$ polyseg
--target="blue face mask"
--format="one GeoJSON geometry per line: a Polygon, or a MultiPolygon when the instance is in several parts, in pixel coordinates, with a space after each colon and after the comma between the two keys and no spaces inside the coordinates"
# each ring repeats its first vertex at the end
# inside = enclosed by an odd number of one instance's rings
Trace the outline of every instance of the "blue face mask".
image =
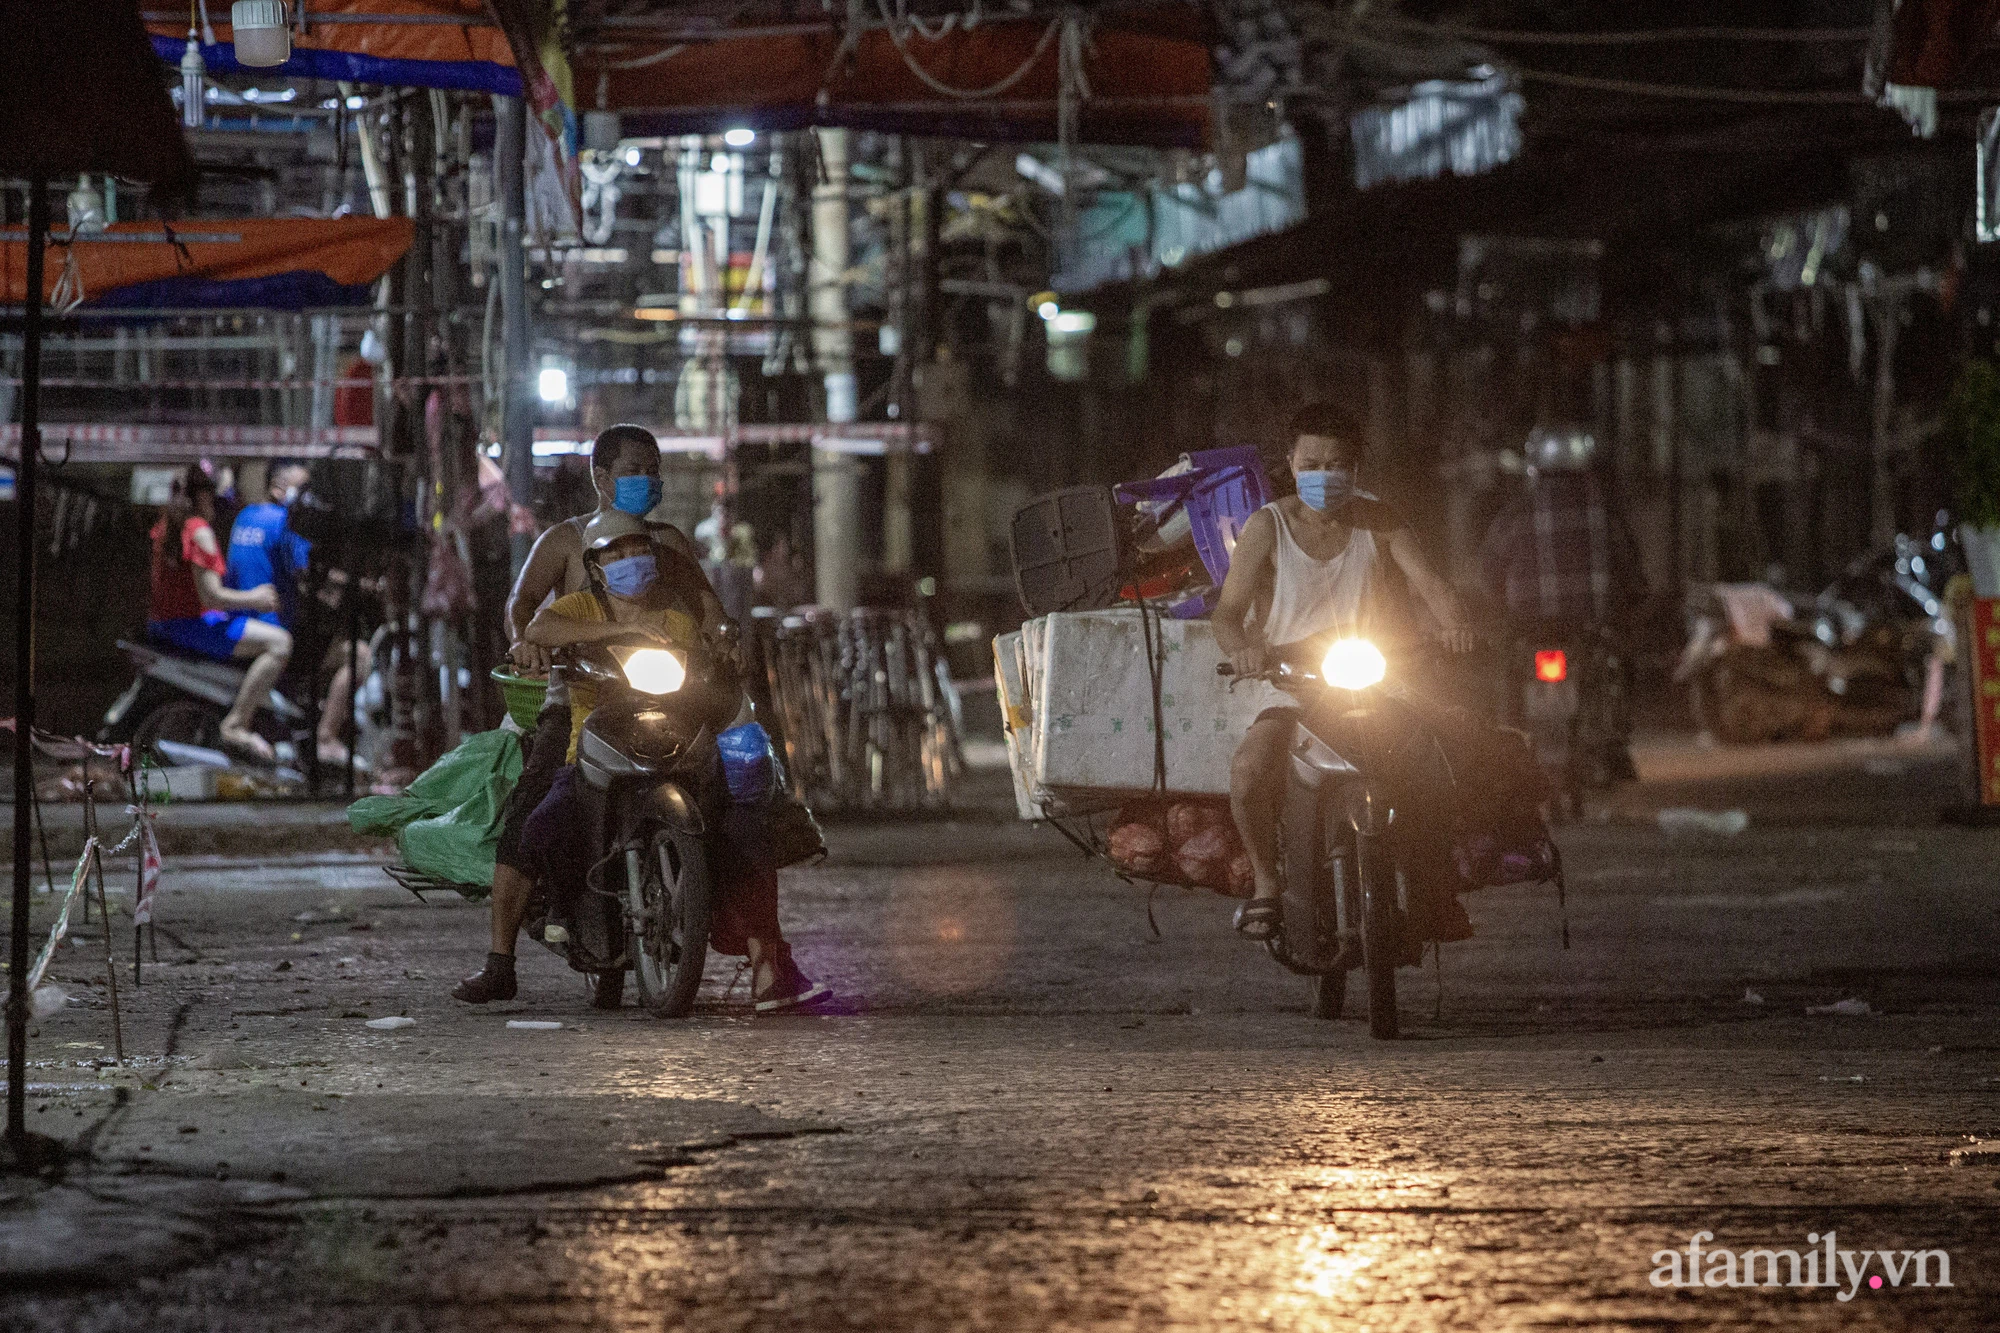
{"type": "Polygon", "coordinates": [[[1302,471],[1296,474],[1297,491],[1302,501],[1315,511],[1322,511],[1351,497],[1356,489],[1352,469],[1302,471]]]}
{"type": "Polygon", "coordinates": [[[660,483],[657,477],[646,475],[634,475],[615,478],[613,508],[635,517],[644,517],[658,504],[660,493],[660,483]]]}
{"type": "Polygon", "coordinates": [[[603,565],[601,569],[607,588],[612,594],[627,598],[641,597],[657,579],[657,565],[654,555],[642,554],[615,560],[603,565]]]}

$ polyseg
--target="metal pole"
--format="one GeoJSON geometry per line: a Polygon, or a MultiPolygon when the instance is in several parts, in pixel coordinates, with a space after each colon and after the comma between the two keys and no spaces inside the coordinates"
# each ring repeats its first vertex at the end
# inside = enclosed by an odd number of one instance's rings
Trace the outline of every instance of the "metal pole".
{"type": "MultiPolygon", "coordinates": [[[[510,496],[516,504],[531,505],[533,486],[533,408],[527,397],[530,354],[523,231],[525,226],[524,159],[527,132],[525,102],[521,98],[494,97],[496,132],[494,155],[494,181],[501,212],[498,245],[500,298],[502,306],[502,426],[503,464],[510,496]]],[[[532,534],[520,534],[512,538],[512,570],[517,576],[533,544],[532,534]]]]}
{"type": "Polygon", "coordinates": [[[361,682],[358,676],[358,642],[360,634],[359,579],[354,576],[354,562],[350,559],[348,565],[350,576],[347,590],[348,608],[348,641],[347,664],[349,675],[348,721],[351,729],[345,738],[346,756],[344,779],[344,794],[347,799],[353,799],[355,790],[356,756],[361,737],[361,682]]]}
{"type": "MultiPolygon", "coordinates": [[[[850,255],[848,204],[848,131],[831,127],[818,132],[823,178],[814,190],[812,260],[809,275],[809,302],[814,325],[814,348],[825,389],[825,420],[830,423],[853,422],[857,415],[857,390],[851,332],[847,320],[846,279],[850,255]]],[[[813,458],[815,576],[818,603],[836,611],[851,610],[858,599],[861,523],[860,468],[853,455],[815,448],[813,458]]]]}
{"type": "Polygon", "coordinates": [[[102,865],[102,847],[96,815],[94,781],[86,778],[85,795],[86,842],[90,864],[91,881],[84,886],[84,896],[87,903],[94,887],[104,930],[106,974],[109,1000],[114,1030],[114,1052],[118,1065],[123,1064],[122,1023],[118,994],[111,928],[102,865]]]}
{"type": "MultiPolygon", "coordinates": [[[[891,326],[894,330],[893,368],[889,399],[890,415],[907,425],[911,415],[911,328],[913,263],[911,218],[912,182],[908,146],[900,134],[889,141],[889,159],[892,176],[888,220],[891,326]]],[[[890,573],[907,574],[912,568],[912,455],[906,442],[891,442],[885,454],[882,568],[890,573]]]]}
{"type": "Polygon", "coordinates": [[[29,965],[30,845],[31,800],[33,793],[32,740],[34,705],[35,514],[39,448],[39,393],[45,248],[49,227],[47,181],[38,174],[30,184],[26,285],[23,319],[22,425],[16,486],[16,547],[17,551],[14,772],[13,889],[9,969],[7,1137],[18,1161],[26,1155],[25,1064],[29,998],[26,983],[29,965]]]}

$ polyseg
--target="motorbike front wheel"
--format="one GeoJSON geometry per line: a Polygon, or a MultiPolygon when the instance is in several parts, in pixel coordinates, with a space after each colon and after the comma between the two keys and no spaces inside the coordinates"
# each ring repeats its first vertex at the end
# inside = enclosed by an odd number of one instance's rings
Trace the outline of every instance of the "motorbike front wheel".
{"type": "Polygon", "coordinates": [[[1400,942],[1394,862],[1380,834],[1363,833],[1356,836],[1357,870],[1361,890],[1363,950],[1368,993],[1368,1018],[1371,1037],[1391,1040],[1399,1035],[1395,978],[1400,942]]]}
{"type": "Polygon", "coordinates": [[[640,1001],[656,1017],[681,1017],[691,1010],[702,980],[710,934],[715,891],[699,835],[658,824],[647,833],[642,846],[628,854],[628,908],[631,936],[631,958],[640,1001]]]}

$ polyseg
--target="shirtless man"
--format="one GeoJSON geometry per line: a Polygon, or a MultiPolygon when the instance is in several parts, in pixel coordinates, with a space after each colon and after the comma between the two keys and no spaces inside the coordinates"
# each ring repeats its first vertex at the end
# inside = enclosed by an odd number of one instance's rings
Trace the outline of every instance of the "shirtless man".
{"type": "MultiPolygon", "coordinates": [[[[506,606],[506,619],[513,645],[510,655],[518,668],[531,673],[546,672],[550,661],[547,651],[525,639],[526,628],[551,593],[558,596],[588,588],[581,533],[596,515],[615,510],[643,519],[658,503],[661,494],[658,440],[641,426],[624,424],[609,427],[593,440],[590,457],[592,478],[599,504],[595,511],[554,524],[537,539],[517,579],[506,606]]],[[[698,561],[699,557],[691,540],[672,525],[656,524],[652,533],[657,541],[698,561]]]]}
{"type": "MultiPolygon", "coordinates": [[[[594,439],[591,449],[591,473],[599,504],[596,512],[554,524],[538,538],[515,583],[505,611],[513,646],[510,655],[519,670],[547,673],[551,659],[547,648],[529,641],[525,633],[546,600],[590,588],[583,543],[584,528],[598,515],[618,511],[642,520],[660,501],[660,456],[657,438],[639,425],[622,424],[609,427],[594,439]]],[[[526,820],[544,798],[565,760],[570,741],[570,708],[566,692],[553,684],[533,732],[523,738],[526,754],[523,771],[506,805],[492,889],[491,947],[485,968],[459,982],[451,994],[459,1000],[481,1004],[515,997],[514,950],[533,886],[532,863],[521,847],[521,833],[526,820]]],[[[672,525],[649,525],[657,543],[697,561],[691,541],[672,525]]]]}
{"type": "MultiPolygon", "coordinates": [[[[1391,559],[1438,622],[1449,650],[1464,653],[1474,644],[1468,622],[1451,587],[1432,570],[1412,535],[1387,505],[1357,488],[1363,441],[1356,424],[1338,406],[1324,403],[1308,405],[1292,417],[1289,461],[1298,491],[1253,513],[1238,540],[1212,622],[1216,639],[1239,675],[1256,674],[1280,659],[1316,662],[1328,639],[1366,632],[1376,612],[1378,564],[1391,559]]],[[[1248,938],[1266,941],[1278,932],[1282,913],[1277,865],[1278,819],[1297,709],[1273,708],[1258,716],[1234,754],[1231,776],[1233,814],[1253,867],[1256,895],[1237,910],[1235,927],[1248,938]]]]}

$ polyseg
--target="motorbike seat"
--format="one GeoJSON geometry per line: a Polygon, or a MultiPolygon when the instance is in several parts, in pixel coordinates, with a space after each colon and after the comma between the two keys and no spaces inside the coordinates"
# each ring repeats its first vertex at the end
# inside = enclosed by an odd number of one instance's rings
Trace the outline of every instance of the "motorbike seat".
{"type": "MultiPolygon", "coordinates": [[[[140,674],[154,677],[197,697],[206,699],[226,709],[232,704],[246,674],[247,665],[219,661],[189,652],[174,645],[157,642],[149,637],[141,643],[119,638],[116,646],[125,653],[140,674]]],[[[306,713],[274,688],[268,706],[277,716],[291,724],[306,718],[306,713]]]]}

